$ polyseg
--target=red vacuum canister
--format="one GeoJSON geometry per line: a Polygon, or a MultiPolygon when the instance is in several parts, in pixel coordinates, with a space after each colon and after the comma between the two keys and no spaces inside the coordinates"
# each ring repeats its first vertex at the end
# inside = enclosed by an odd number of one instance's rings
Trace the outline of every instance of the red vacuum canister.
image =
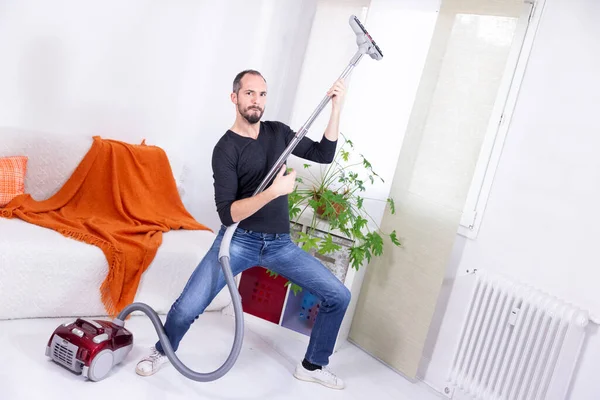
{"type": "Polygon", "coordinates": [[[59,364],[93,381],[98,381],[107,376],[111,368],[123,361],[133,347],[133,336],[128,330],[110,321],[77,318],[74,322],[60,325],[52,334],[47,344],[46,355],[59,364]]]}

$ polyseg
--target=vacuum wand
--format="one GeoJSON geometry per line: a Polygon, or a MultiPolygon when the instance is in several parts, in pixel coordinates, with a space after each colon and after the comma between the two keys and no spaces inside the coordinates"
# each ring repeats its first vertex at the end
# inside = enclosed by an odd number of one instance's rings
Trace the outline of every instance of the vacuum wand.
{"type": "MultiPolygon", "coordinates": [[[[357,51],[350,61],[348,65],[340,75],[339,80],[345,79],[359,62],[364,54],[368,54],[372,58],[376,60],[380,60],[384,57],[381,50],[361,23],[356,16],[352,15],[349,20],[349,23],[356,35],[356,42],[359,47],[357,51]]],[[[312,124],[331,99],[327,94],[297,133],[294,138],[275,163],[253,195],[261,193],[276,175],[296,146],[307,133],[312,124]]]]}
{"type": "MultiPolygon", "coordinates": [[[[297,145],[308,132],[309,128],[329,102],[332,99],[326,95],[305,123],[296,134],[290,143],[275,163],[253,195],[256,195],[262,192],[271,181],[277,174],[290,155],[297,145]]],[[[358,62],[359,62],[363,55],[361,52],[357,52],[352,59],[349,64],[340,76],[339,79],[343,79],[347,77],[358,62]]]]}
{"type": "MultiPolygon", "coordinates": [[[[235,315],[235,334],[232,349],[225,363],[215,371],[208,373],[199,373],[191,370],[182,363],[175,354],[165,333],[164,328],[158,316],[151,308],[142,303],[134,303],[126,307],[113,322],[121,326],[126,317],[132,312],[138,310],[143,312],[149,316],[159,336],[161,344],[167,356],[177,370],[190,379],[198,381],[212,381],[218,379],[227,373],[233,366],[241,350],[244,330],[244,320],[241,299],[230,265],[230,244],[234,233],[239,223],[239,221],[227,227],[224,234],[218,256],[233,303],[235,315]]],[[[356,36],[356,41],[358,49],[338,79],[345,79],[365,54],[376,60],[380,60],[384,55],[355,15],[351,15],[349,23],[356,36]]],[[[261,193],[268,186],[284,164],[289,156],[308,131],[312,124],[331,99],[329,96],[325,96],[283,152],[255,191],[253,195],[261,193]]]]}

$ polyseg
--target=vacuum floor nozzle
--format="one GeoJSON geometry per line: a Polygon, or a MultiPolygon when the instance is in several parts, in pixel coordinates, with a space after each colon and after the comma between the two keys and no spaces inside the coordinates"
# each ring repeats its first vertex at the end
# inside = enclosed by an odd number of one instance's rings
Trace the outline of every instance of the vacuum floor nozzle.
{"type": "Polygon", "coordinates": [[[357,37],[357,44],[363,53],[368,55],[375,60],[379,60],[383,58],[383,53],[366,29],[355,15],[352,15],[349,20],[350,25],[357,37]]]}

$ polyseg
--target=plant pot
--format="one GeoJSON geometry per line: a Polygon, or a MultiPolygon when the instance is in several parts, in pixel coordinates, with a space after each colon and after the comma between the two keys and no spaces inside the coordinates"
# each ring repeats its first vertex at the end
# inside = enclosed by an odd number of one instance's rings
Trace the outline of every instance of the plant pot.
{"type": "MultiPolygon", "coordinates": [[[[334,218],[335,217],[339,216],[339,214],[345,210],[345,209],[344,205],[334,202],[333,201],[332,205],[335,211],[335,215],[330,215],[326,217],[322,216],[324,215],[326,209],[325,205],[322,205],[318,207],[315,211],[316,215],[320,218],[325,220],[334,218]]],[[[314,200],[319,201],[321,196],[319,194],[315,193],[313,196],[314,200]]]]}

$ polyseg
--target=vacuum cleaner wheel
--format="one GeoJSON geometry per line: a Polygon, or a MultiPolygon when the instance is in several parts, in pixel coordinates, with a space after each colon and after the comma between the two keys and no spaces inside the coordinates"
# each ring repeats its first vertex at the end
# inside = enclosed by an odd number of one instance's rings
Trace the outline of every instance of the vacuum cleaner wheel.
{"type": "Polygon", "coordinates": [[[106,349],[97,354],[92,361],[89,368],[88,374],[88,378],[93,381],[99,381],[106,377],[111,369],[113,365],[114,358],[113,353],[111,350],[106,349]]]}

